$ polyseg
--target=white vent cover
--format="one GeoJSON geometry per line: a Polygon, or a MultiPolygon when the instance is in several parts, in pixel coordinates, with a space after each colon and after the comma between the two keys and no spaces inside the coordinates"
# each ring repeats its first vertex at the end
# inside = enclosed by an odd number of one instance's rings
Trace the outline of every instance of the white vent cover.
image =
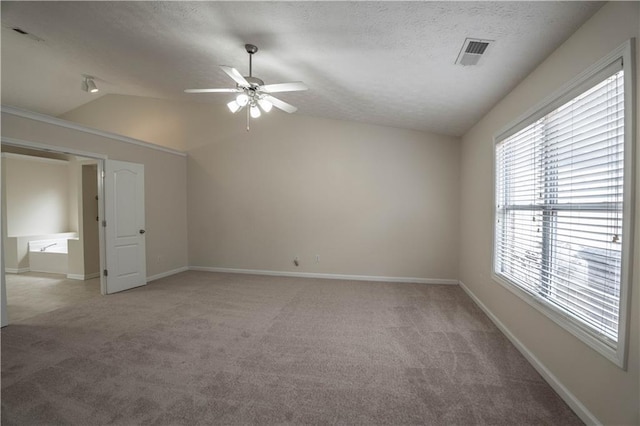
{"type": "Polygon", "coordinates": [[[480,59],[487,51],[493,40],[489,40],[466,38],[455,63],[466,66],[476,65],[480,59]]]}

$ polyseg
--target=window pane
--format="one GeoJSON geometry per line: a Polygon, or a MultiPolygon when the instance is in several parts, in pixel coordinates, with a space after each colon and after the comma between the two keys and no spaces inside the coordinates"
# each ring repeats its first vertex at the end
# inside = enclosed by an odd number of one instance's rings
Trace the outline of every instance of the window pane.
{"type": "Polygon", "coordinates": [[[496,199],[495,272],[550,306],[568,315],[577,323],[604,338],[613,347],[617,341],[620,299],[623,190],[624,132],[624,110],[623,71],[620,70],[522,130],[498,143],[496,147],[496,199]]]}
{"type": "Polygon", "coordinates": [[[527,211],[509,210],[503,212],[498,222],[500,229],[499,236],[497,240],[497,270],[515,282],[520,286],[532,292],[537,292],[541,274],[542,254],[542,211],[527,211]]]}
{"type": "Polygon", "coordinates": [[[615,341],[617,337],[618,310],[620,289],[621,243],[613,241],[612,235],[620,235],[622,223],[621,217],[617,218],[609,212],[579,212],[563,211],[557,213],[555,223],[556,232],[552,257],[552,274],[550,299],[562,307],[573,312],[579,320],[615,341]]]}

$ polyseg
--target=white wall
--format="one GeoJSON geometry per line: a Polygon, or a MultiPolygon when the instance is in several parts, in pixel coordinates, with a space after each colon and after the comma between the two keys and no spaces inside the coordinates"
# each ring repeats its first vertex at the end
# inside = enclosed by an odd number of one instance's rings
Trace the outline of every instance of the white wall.
{"type": "Polygon", "coordinates": [[[191,102],[178,102],[127,96],[108,95],[62,116],[69,120],[165,145],[186,149],[189,155],[188,170],[189,259],[192,266],[377,276],[457,279],[459,139],[427,133],[342,121],[316,118],[274,111],[253,122],[251,132],[245,130],[244,115],[231,115],[225,107],[191,102]],[[292,265],[295,255],[301,260],[299,268],[292,265]]]}
{"type": "Polygon", "coordinates": [[[70,215],[69,206],[69,163],[61,160],[42,159],[6,154],[5,164],[6,170],[7,231],[8,237],[60,233],[69,231],[69,219],[70,215]]]}
{"type": "MultiPolygon", "coordinates": [[[[598,12],[493,109],[463,137],[461,164],[460,279],[556,378],[603,424],[627,425],[640,423],[639,370],[640,365],[639,346],[640,257],[636,254],[640,251],[640,197],[637,196],[635,245],[636,249],[632,301],[628,372],[622,370],[561,328],[491,279],[492,215],[493,202],[492,191],[493,136],[501,129],[628,39],[640,36],[640,7],[638,2],[613,2],[606,5],[598,12]]],[[[636,167],[640,167],[640,150],[637,150],[636,167]]]]}

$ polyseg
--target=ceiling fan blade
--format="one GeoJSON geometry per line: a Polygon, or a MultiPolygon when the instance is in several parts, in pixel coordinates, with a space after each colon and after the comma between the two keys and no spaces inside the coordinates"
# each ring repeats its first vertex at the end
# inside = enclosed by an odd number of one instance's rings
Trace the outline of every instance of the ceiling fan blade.
{"type": "Polygon", "coordinates": [[[292,82],[288,83],[284,83],[264,85],[260,87],[260,91],[267,93],[287,92],[296,91],[301,91],[308,90],[308,86],[302,82],[292,82]]]}
{"type": "Polygon", "coordinates": [[[244,87],[249,87],[250,85],[248,81],[242,76],[238,70],[232,67],[223,65],[220,65],[220,68],[235,81],[241,86],[244,87]]]}
{"type": "Polygon", "coordinates": [[[290,113],[294,113],[298,109],[296,107],[281,100],[269,95],[264,96],[264,98],[270,102],[276,107],[286,112],[290,113]]]}
{"type": "Polygon", "coordinates": [[[186,93],[235,93],[243,91],[241,90],[243,89],[231,88],[218,88],[212,89],[214,88],[210,89],[187,89],[183,91],[186,93]]]}

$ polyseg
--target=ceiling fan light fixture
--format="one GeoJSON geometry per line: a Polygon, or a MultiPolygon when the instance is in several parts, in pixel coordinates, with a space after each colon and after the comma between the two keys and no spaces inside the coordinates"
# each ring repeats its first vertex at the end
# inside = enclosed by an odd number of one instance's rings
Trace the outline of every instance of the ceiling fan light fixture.
{"type": "Polygon", "coordinates": [[[237,102],[235,99],[227,104],[227,106],[232,113],[235,113],[241,109],[241,107],[237,102]]]}
{"type": "Polygon", "coordinates": [[[252,118],[258,118],[261,116],[261,112],[257,105],[253,104],[250,108],[250,114],[252,118]]]}
{"type": "Polygon", "coordinates": [[[183,92],[190,93],[237,93],[235,100],[227,103],[227,106],[232,113],[240,111],[247,107],[246,115],[247,131],[249,131],[251,118],[257,118],[261,116],[262,112],[267,113],[271,111],[273,107],[288,113],[293,113],[297,111],[297,108],[273,96],[272,93],[304,91],[309,89],[306,85],[299,81],[295,82],[271,84],[266,85],[262,79],[253,76],[252,69],[252,57],[258,50],[257,46],[250,44],[246,44],[245,49],[249,55],[249,76],[244,76],[235,68],[225,65],[220,65],[221,70],[231,78],[235,83],[235,87],[231,88],[221,88],[187,89],[183,92]]]}
{"type": "Polygon", "coordinates": [[[259,105],[265,113],[266,113],[270,112],[273,106],[273,104],[267,100],[265,99],[261,99],[257,101],[259,105]]]}
{"type": "Polygon", "coordinates": [[[245,93],[241,93],[236,97],[236,101],[239,106],[242,107],[246,106],[249,100],[249,98],[245,93]]]}

